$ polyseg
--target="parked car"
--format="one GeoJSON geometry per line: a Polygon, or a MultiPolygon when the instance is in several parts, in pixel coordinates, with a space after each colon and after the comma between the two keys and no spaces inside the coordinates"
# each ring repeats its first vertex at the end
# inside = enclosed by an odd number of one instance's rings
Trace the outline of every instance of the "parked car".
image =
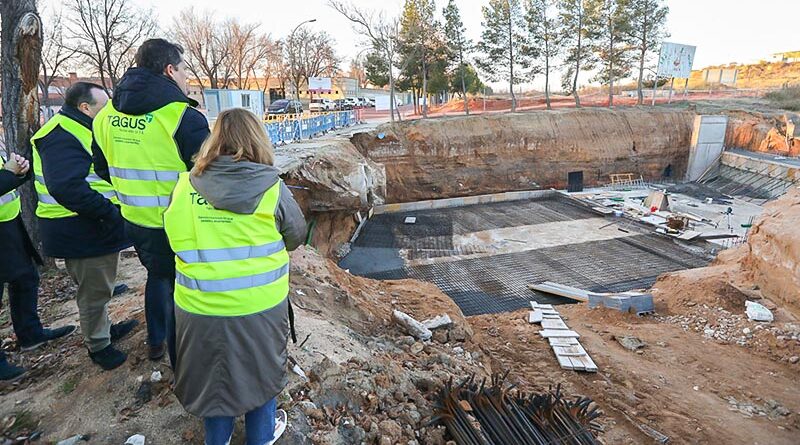
{"type": "Polygon", "coordinates": [[[342,111],[351,110],[353,109],[353,105],[345,99],[336,99],[335,102],[335,109],[338,111],[342,111]]]}
{"type": "Polygon", "coordinates": [[[303,106],[299,101],[293,100],[281,99],[273,102],[268,106],[267,114],[294,114],[303,112],[303,106]]]}
{"type": "Polygon", "coordinates": [[[325,98],[315,98],[317,99],[312,99],[308,109],[312,112],[322,112],[333,111],[336,106],[335,102],[329,99],[325,98]]]}
{"type": "Polygon", "coordinates": [[[359,100],[353,97],[348,97],[344,99],[353,107],[351,108],[356,108],[359,106],[358,101],[359,100]]]}
{"type": "Polygon", "coordinates": [[[359,97],[357,99],[359,107],[364,108],[369,106],[369,103],[367,98],[365,97],[359,97]]]}
{"type": "Polygon", "coordinates": [[[374,108],[375,106],[375,99],[374,97],[372,98],[367,98],[367,106],[371,108],[374,108]]]}

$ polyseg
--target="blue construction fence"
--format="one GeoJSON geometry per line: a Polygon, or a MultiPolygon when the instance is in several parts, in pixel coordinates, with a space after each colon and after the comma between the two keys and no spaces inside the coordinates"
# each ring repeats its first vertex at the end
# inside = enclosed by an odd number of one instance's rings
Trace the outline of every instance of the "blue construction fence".
{"type": "Polygon", "coordinates": [[[349,111],[342,111],[297,118],[287,118],[264,123],[265,127],[270,138],[273,144],[280,145],[311,138],[317,136],[327,133],[329,131],[354,125],[357,121],[357,115],[354,109],[349,111]]]}

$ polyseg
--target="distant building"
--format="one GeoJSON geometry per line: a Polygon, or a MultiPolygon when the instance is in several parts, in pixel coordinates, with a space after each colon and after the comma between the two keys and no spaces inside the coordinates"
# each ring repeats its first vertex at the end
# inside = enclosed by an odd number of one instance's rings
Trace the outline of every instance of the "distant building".
{"type": "Polygon", "coordinates": [[[796,50],[798,51],[794,51],[775,53],[771,55],[771,61],[778,62],[783,62],[787,63],[800,62],[800,50],[796,50]]]}

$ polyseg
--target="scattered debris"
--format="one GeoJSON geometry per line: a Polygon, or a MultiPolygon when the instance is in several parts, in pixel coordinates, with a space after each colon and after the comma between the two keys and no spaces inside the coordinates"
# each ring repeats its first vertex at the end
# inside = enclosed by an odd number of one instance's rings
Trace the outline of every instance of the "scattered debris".
{"type": "Polygon", "coordinates": [[[414,318],[403,312],[397,310],[393,310],[392,315],[394,321],[399,325],[405,329],[407,333],[421,340],[429,340],[432,336],[432,332],[425,326],[414,318]]]}
{"type": "Polygon", "coordinates": [[[448,314],[443,314],[438,316],[431,319],[425,320],[421,322],[423,326],[430,330],[439,329],[437,328],[447,327],[453,324],[451,319],[448,314]]]}
{"type": "Polygon", "coordinates": [[[417,218],[412,216],[408,217],[407,216],[404,220],[404,224],[415,224],[417,220],[417,218]]]}
{"type": "Polygon", "coordinates": [[[764,306],[758,303],[749,300],[745,302],[746,308],[746,313],[749,319],[755,321],[772,322],[774,318],[770,310],[764,306]]]}
{"type": "Polygon", "coordinates": [[[130,436],[126,441],[124,445],[145,445],[145,436],[140,434],[135,434],[137,435],[130,436]]]}
{"type": "Polygon", "coordinates": [[[76,435],[67,439],[57,442],[56,445],[75,445],[79,443],[77,442],[84,441],[88,441],[90,440],[90,436],[86,435],[76,435]]]}
{"type": "Polygon", "coordinates": [[[162,373],[159,371],[157,370],[153,372],[150,377],[150,381],[154,383],[157,383],[161,381],[163,377],[162,378],[162,373]]]}
{"type": "Polygon", "coordinates": [[[490,387],[483,380],[479,383],[472,378],[454,387],[452,380],[440,391],[437,419],[445,425],[457,445],[542,444],[568,444],[583,445],[598,444],[596,434],[601,428],[595,421],[602,414],[590,399],[580,397],[571,402],[564,399],[559,385],[555,391],[540,394],[529,394],[510,390],[505,383],[505,376],[493,375],[490,387]]]}
{"type": "MultiPolygon", "coordinates": [[[[636,292],[608,293],[600,293],[590,292],[585,290],[548,281],[537,284],[527,285],[532,290],[560,296],[582,302],[588,302],[590,308],[603,306],[609,308],[618,310],[622,312],[632,312],[640,316],[654,312],[654,305],[652,295],[647,293],[636,292]]],[[[531,323],[537,323],[540,321],[531,321],[531,323]]]]}
{"type": "Polygon", "coordinates": [[[631,351],[636,351],[644,348],[648,345],[638,338],[631,336],[616,336],[615,338],[620,345],[627,349],[631,351]]]}

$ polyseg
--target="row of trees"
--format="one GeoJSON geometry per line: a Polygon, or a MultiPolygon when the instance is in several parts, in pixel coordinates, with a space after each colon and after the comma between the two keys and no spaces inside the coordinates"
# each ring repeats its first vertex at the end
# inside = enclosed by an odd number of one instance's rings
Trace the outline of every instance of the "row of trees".
{"type": "Polygon", "coordinates": [[[454,0],[450,0],[442,12],[442,21],[438,17],[434,0],[406,0],[400,17],[392,18],[340,1],[332,0],[328,3],[352,22],[355,31],[365,38],[368,51],[362,64],[365,71],[365,78],[370,84],[380,87],[389,86],[392,92],[396,89],[413,92],[415,110],[420,110],[423,116],[427,117],[429,92],[459,94],[464,100],[465,112],[468,113],[467,94],[475,94],[485,88],[475,69],[467,59],[473,45],[466,37],[459,10],[454,0]]]}
{"type": "Polygon", "coordinates": [[[595,71],[593,80],[609,87],[609,107],[613,104],[614,83],[631,75],[635,66],[639,105],[643,99],[642,89],[646,63],[657,50],[666,33],[665,26],[668,10],[661,0],[489,0],[489,4],[483,7],[484,20],[481,40],[476,47],[480,53],[476,64],[495,81],[508,80],[512,101],[512,111],[516,108],[514,85],[532,80],[535,76],[544,74],[546,107],[550,108],[550,78],[554,68],[562,68],[561,88],[574,96],[576,106],[581,106],[578,91],[578,77],[581,72],[595,71]]]}
{"type": "MultiPolygon", "coordinates": [[[[213,88],[258,88],[266,92],[270,79],[278,78],[283,89],[288,81],[297,89],[312,76],[334,76],[341,61],[333,49],[334,42],[327,33],[300,29],[281,41],[261,31],[259,24],[243,22],[237,19],[217,19],[212,11],[198,12],[189,7],[172,20],[172,34],[167,36],[183,46],[188,67],[202,86],[213,88]]],[[[104,86],[114,89],[125,70],[132,66],[136,50],[143,41],[156,35],[165,35],[158,30],[153,11],[137,7],[131,0],[66,0],[60,9],[51,10],[46,14],[39,84],[42,91],[48,91],[55,77],[60,76],[71,70],[89,72],[98,76],[104,86]]],[[[48,95],[44,94],[43,105],[47,106],[48,95]]]]}

